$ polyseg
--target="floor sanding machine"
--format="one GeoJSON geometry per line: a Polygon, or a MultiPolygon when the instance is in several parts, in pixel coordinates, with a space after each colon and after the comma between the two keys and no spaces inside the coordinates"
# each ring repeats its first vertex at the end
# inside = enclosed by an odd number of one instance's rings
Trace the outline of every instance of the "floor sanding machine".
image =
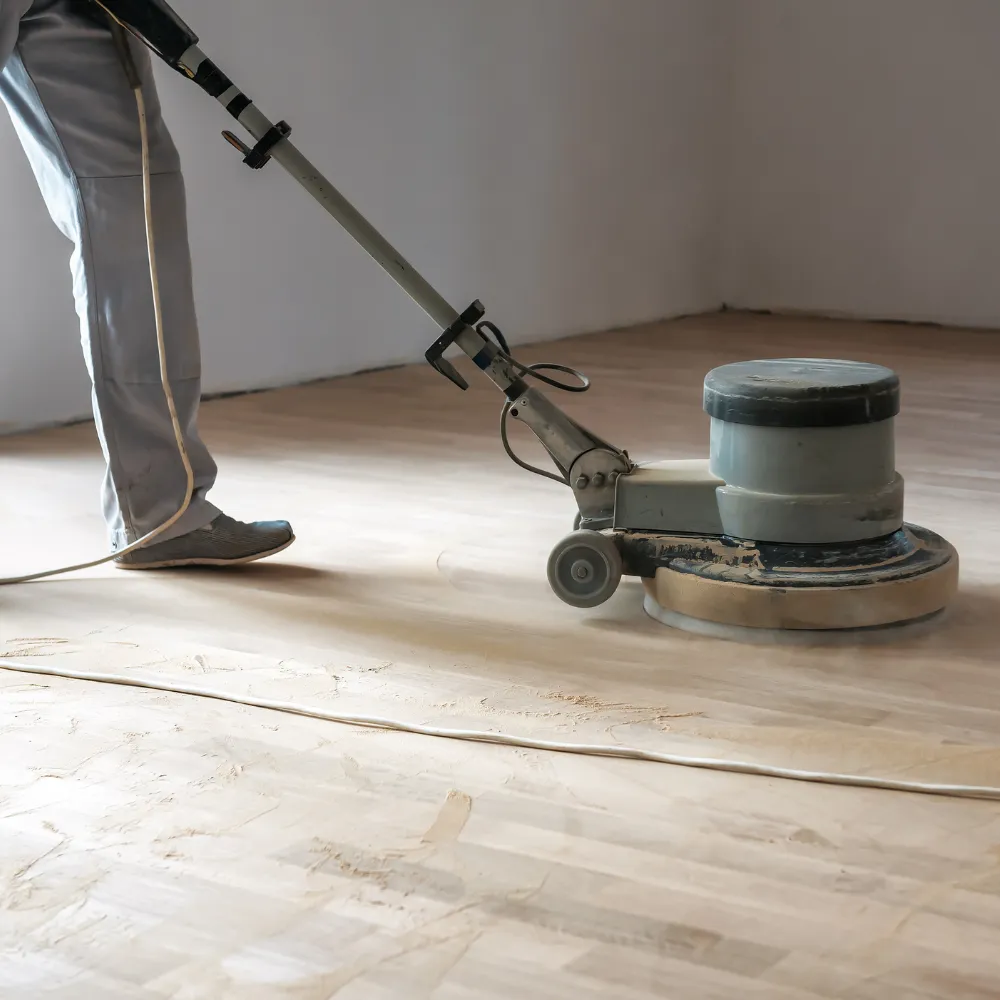
{"type": "Polygon", "coordinates": [[[590,385],[579,373],[560,365],[523,365],[512,357],[503,336],[477,300],[460,314],[389,244],[361,214],[292,144],[287,122],[272,122],[200,49],[197,36],[163,0],[93,0],[171,66],[216,98],[251,136],[252,144],[229,132],[222,133],[253,170],[276,160],[318,201],[444,331],[426,353],[428,363],[464,390],[469,385],[444,354],[455,347],[505,394],[500,435],[507,453],[520,466],[570,487],[578,508],[573,530],[554,547],[547,566],[551,589],[570,606],[592,609],[610,599],[625,574],[643,580],[647,614],[677,627],[793,631],[799,634],[877,629],[934,617],[948,605],[958,586],[958,556],[952,545],[932,531],[903,521],[904,484],[895,467],[894,422],[900,407],[900,381],[892,370],[873,364],[821,359],[773,359],[729,364],[707,374],[703,403],[710,422],[710,458],[637,465],[623,450],[598,437],[556,406],[539,386],[582,392],[590,385]],[[555,472],[531,466],[515,454],[506,435],[509,418],[527,425],[551,457],[555,472]]]}

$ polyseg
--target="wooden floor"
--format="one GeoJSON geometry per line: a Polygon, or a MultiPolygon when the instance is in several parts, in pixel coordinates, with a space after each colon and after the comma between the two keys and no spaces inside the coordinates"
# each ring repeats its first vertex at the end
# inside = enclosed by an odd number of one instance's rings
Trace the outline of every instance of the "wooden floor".
{"type": "MultiPolygon", "coordinates": [[[[995,1000],[1000,994],[1000,804],[817,786],[633,762],[560,756],[369,731],[171,695],[0,672],[0,997],[30,1000],[385,1000],[391,998],[542,1000],[995,1000]]],[[[705,455],[708,422],[700,410],[700,380],[717,363],[762,356],[834,356],[888,363],[901,373],[905,411],[898,423],[898,466],[908,482],[908,517],[948,536],[964,560],[960,599],[937,631],[889,646],[743,647],[673,632],[644,618],[636,582],[595,613],[569,610],[547,592],[544,561],[574,513],[567,491],[511,466],[497,440],[500,395],[481,380],[465,396],[424,366],[206,404],[203,429],[222,466],[215,499],[236,517],[290,517],[300,540],[274,562],[231,573],[122,574],[107,570],[0,592],[0,657],[107,672],[136,673],[317,706],[568,740],[613,740],[664,750],[933,781],[1000,784],[1000,335],[726,315],[556,343],[522,355],[577,365],[595,378],[591,394],[558,401],[639,460],[705,455]]],[[[0,442],[4,571],[15,572],[94,554],[104,542],[96,505],[100,466],[89,425],[0,442]]]]}

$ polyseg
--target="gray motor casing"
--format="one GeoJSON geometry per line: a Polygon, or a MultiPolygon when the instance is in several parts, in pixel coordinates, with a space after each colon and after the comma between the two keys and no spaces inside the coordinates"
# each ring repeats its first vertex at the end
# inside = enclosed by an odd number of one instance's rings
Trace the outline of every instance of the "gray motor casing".
{"type": "MultiPolygon", "coordinates": [[[[599,503],[580,502],[580,529],[554,548],[549,564],[550,585],[561,600],[578,607],[592,607],[608,599],[621,575],[642,578],[647,595],[646,612],[674,624],[681,618],[744,628],[792,630],[813,634],[884,627],[935,615],[953,598],[958,582],[958,554],[944,538],[903,520],[903,481],[895,469],[894,422],[899,410],[899,379],[890,369],[865,363],[808,359],[777,359],[722,366],[706,376],[703,405],[711,420],[711,457],[633,465],[599,486],[614,489],[613,519],[607,524],[599,503]],[[607,558],[609,541],[619,550],[622,564],[607,558]]],[[[597,483],[582,466],[577,496],[597,483]]]]}
{"type": "Polygon", "coordinates": [[[899,411],[899,379],[889,368],[865,363],[816,359],[780,359],[729,364],[710,372],[705,381],[704,408],[711,418],[710,472],[725,484],[717,487],[716,495],[723,532],[732,537],[779,543],[844,543],[880,537],[896,531],[903,525],[904,482],[895,469],[894,420],[899,411]]]}

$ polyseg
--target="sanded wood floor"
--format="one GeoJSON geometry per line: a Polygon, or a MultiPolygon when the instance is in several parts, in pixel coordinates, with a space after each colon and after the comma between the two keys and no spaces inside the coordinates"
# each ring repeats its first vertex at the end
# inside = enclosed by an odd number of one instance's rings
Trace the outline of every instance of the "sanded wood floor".
{"type": "MultiPolygon", "coordinates": [[[[561,1000],[993,1000],[1000,995],[1000,805],[818,786],[631,762],[553,755],[368,731],[173,695],[0,673],[0,998],[79,1000],[384,1000],[390,998],[561,1000]]],[[[236,517],[290,517],[300,540],[274,562],[228,573],[122,574],[109,569],[0,592],[0,657],[173,680],[338,710],[569,740],[615,741],[665,750],[932,781],[1000,784],[1000,343],[998,334],[725,315],[549,344],[518,354],[578,366],[595,379],[591,394],[557,401],[639,460],[704,455],[708,428],[699,403],[702,376],[718,363],[763,356],[830,356],[889,363],[904,381],[897,463],[908,484],[907,517],[947,535],[963,557],[961,597],[938,630],[889,646],[745,647],[673,632],[644,618],[635,581],[597,612],[571,611],[548,593],[544,561],[573,515],[569,493],[510,464],[495,432],[502,398],[483,380],[464,395],[424,366],[206,404],[202,428],[222,467],[215,500],[236,517]]],[[[100,464],[89,425],[0,441],[5,537],[4,570],[11,573],[96,554],[104,540],[96,505],[100,464]]]]}

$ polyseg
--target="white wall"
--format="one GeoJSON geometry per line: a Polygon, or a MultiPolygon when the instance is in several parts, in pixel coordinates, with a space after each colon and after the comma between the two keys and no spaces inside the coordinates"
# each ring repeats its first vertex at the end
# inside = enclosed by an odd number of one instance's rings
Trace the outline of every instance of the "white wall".
{"type": "Polygon", "coordinates": [[[720,268],[725,300],[735,307],[786,309],[987,326],[1000,325],[1000,57],[1000,2],[990,0],[728,0],[728,30],[731,65],[726,185],[719,204],[724,247],[720,268]]]}
{"type": "MultiPolygon", "coordinates": [[[[713,308],[719,304],[712,226],[719,93],[715,76],[718,5],[709,0],[178,0],[175,5],[201,35],[203,47],[270,115],[291,121],[298,144],[458,308],[479,296],[514,341],[538,339],[713,308]]],[[[221,108],[176,73],[161,73],[161,96],[187,171],[206,391],[231,390],[291,382],[418,358],[437,334],[430,322],[276,165],[253,174],[218,134],[231,124],[221,108]]],[[[89,394],[69,288],[68,246],[49,221],[5,117],[0,132],[0,299],[5,305],[0,374],[0,429],[63,420],[89,411],[89,394]]]]}

